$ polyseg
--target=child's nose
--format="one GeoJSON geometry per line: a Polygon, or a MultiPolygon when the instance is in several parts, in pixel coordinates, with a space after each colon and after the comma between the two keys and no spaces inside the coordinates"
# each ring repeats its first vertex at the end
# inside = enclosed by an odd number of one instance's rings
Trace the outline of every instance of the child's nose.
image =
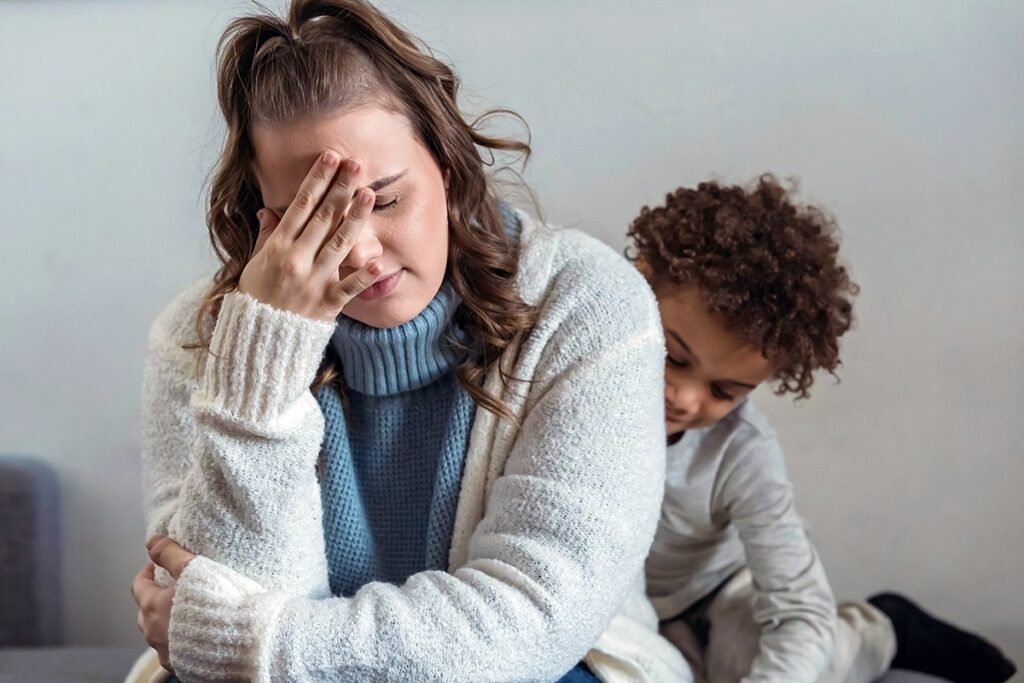
{"type": "Polygon", "coordinates": [[[688,383],[676,385],[666,385],[666,399],[676,411],[690,415],[695,415],[699,411],[700,403],[700,396],[699,391],[688,383]]]}

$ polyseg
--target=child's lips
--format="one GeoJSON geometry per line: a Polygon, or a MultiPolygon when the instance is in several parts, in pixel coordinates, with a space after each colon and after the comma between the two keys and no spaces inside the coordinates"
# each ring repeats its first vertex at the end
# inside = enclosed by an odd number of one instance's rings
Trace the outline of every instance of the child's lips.
{"type": "Polygon", "coordinates": [[[666,405],[665,410],[665,414],[666,418],[673,422],[678,423],[685,423],[687,420],[687,416],[674,411],[666,405]]]}

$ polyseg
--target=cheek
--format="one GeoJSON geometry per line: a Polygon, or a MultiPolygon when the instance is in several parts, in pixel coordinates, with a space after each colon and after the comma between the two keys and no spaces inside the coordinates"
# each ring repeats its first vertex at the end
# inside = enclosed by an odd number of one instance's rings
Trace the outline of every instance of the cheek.
{"type": "Polygon", "coordinates": [[[399,210],[389,221],[389,245],[403,261],[402,265],[410,269],[425,272],[443,271],[447,261],[448,239],[448,225],[447,206],[442,192],[440,199],[432,196],[422,199],[408,199],[405,207],[399,206],[399,210]]]}
{"type": "Polygon", "coordinates": [[[398,265],[413,271],[436,271],[438,258],[442,260],[440,267],[444,267],[446,260],[448,233],[446,214],[427,211],[421,206],[413,206],[404,211],[399,210],[382,219],[378,235],[385,253],[391,256],[398,265]]]}
{"type": "Polygon", "coordinates": [[[716,422],[724,417],[731,411],[735,404],[734,402],[728,402],[714,401],[706,405],[705,412],[705,420],[709,423],[716,422]]]}

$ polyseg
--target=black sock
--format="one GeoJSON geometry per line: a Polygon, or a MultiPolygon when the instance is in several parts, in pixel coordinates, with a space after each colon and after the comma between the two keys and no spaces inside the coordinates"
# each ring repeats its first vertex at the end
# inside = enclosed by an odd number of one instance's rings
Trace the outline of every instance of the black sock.
{"type": "Polygon", "coordinates": [[[933,616],[905,597],[894,593],[882,593],[868,598],[868,602],[887,615],[893,624],[897,643],[896,657],[890,666],[926,673],[960,683],[1001,683],[1009,679],[1016,671],[1015,665],[996,647],[980,637],[962,630],[933,616]]]}

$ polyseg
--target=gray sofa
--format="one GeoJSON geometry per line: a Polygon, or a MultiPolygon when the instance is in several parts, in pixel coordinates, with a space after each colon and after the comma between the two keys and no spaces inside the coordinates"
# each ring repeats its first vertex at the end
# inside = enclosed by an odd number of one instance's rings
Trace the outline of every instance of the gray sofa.
{"type": "Polygon", "coordinates": [[[143,648],[142,640],[138,647],[62,647],[61,616],[59,501],[58,481],[53,469],[37,458],[22,456],[0,456],[0,683],[27,682],[64,683],[90,681],[120,683],[143,648]]]}
{"type": "MultiPolygon", "coordinates": [[[[138,647],[62,647],[61,621],[59,502],[58,480],[54,471],[38,458],[0,455],[0,683],[67,683],[85,681],[121,683],[144,646],[141,637],[138,647]]],[[[935,683],[938,679],[905,672],[891,672],[878,683],[935,683]]]]}

